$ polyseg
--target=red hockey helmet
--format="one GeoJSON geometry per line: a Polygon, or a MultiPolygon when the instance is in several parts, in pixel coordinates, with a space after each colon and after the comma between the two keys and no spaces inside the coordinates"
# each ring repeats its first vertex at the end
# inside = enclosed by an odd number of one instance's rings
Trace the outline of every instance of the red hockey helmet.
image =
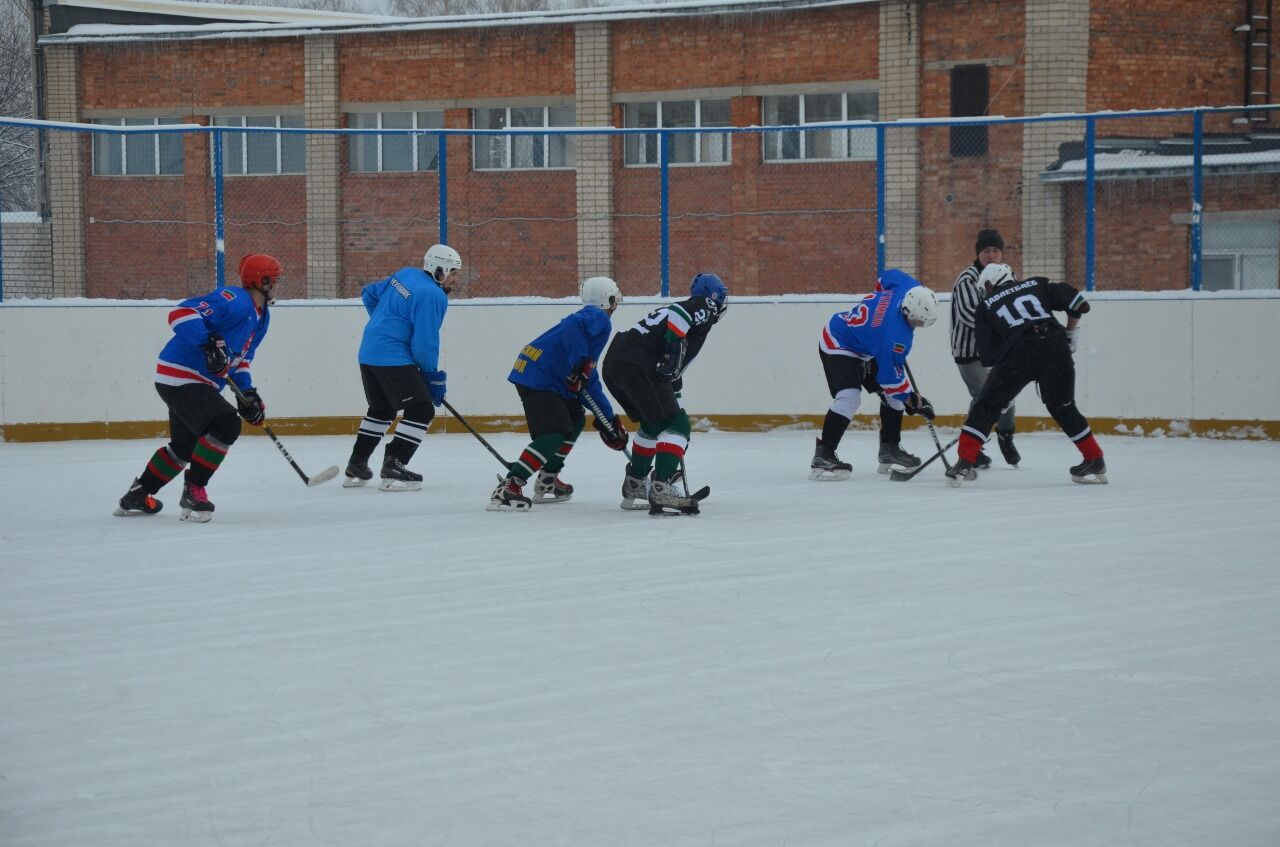
{"type": "Polygon", "coordinates": [[[241,259],[238,270],[242,287],[246,289],[257,289],[263,292],[270,302],[273,289],[283,271],[282,266],[278,260],[271,256],[264,254],[248,254],[241,259]]]}

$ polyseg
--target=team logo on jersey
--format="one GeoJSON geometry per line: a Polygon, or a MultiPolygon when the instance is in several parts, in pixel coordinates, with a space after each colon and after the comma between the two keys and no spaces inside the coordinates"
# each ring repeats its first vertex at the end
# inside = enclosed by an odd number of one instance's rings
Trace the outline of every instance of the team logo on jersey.
{"type": "Polygon", "coordinates": [[[898,354],[905,353],[905,345],[898,343],[894,343],[892,347],[892,352],[898,354]]]}
{"type": "Polygon", "coordinates": [[[233,301],[236,296],[234,292],[229,289],[225,288],[221,290],[220,294],[223,298],[228,301],[233,301]]]}

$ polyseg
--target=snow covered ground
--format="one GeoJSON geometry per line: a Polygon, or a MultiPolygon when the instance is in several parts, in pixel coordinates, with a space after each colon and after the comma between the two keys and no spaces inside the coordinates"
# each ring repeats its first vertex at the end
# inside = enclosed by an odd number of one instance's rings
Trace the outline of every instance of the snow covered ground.
{"type": "MultiPolygon", "coordinates": [[[[155,518],[112,518],[112,506],[159,441],[0,445],[0,841],[5,847],[553,845],[865,845],[869,847],[1098,845],[1274,847],[1280,839],[1280,547],[1275,537],[1280,443],[1102,437],[1113,484],[1081,487],[1067,481],[1076,450],[1058,433],[1020,436],[1024,468],[997,467],[960,491],[945,486],[938,464],[906,484],[874,474],[875,433],[850,432],[840,452],[857,470],[846,484],[807,481],[813,433],[697,434],[688,460],[693,483],[713,486],[701,517],[658,519],[616,508],[622,460],[586,434],[565,475],[578,489],[574,501],[517,515],[483,510],[499,464],[468,435],[431,435],[412,465],[428,475],[417,494],[304,487],[266,438],[242,440],[209,489],[219,511],[207,526],[178,522],[176,485],[161,493],[167,509],[155,518]]],[[[312,471],[346,459],[348,438],[284,438],[300,465],[312,471]]],[[[513,458],[524,439],[499,434],[491,442],[513,458]]],[[[928,435],[911,431],[904,446],[923,455],[928,435]]]]}

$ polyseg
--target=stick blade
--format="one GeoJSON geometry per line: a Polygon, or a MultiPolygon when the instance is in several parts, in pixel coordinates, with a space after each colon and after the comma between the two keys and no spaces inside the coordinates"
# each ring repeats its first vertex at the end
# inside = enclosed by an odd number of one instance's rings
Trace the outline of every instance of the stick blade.
{"type": "Polygon", "coordinates": [[[892,481],[897,481],[902,482],[911,480],[914,476],[914,474],[896,469],[892,469],[889,473],[889,476],[892,481]]]}
{"type": "Polygon", "coordinates": [[[325,469],[319,473],[308,478],[307,483],[307,487],[316,487],[330,481],[338,476],[339,472],[339,468],[335,465],[325,469]]]}

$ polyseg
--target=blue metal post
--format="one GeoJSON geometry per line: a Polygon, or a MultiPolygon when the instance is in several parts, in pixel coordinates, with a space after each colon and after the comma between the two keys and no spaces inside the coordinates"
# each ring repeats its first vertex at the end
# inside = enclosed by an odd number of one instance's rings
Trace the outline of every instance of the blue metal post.
{"type": "Polygon", "coordinates": [[[1094,291],[1096,282],[1095,275],[1096,172],[1095,165],[1096,141],[1096,120],[1091,117],[1086,119],[1085,148],[1086,164],[1085,181],[1085,286],[1087,291],[1094,291]]]}
{"type": "Polygon", "coordinates": [[[877,277],[882,275],[886,266],[886,213],[885,208],[886,188],[885,167],[886,161],[885,128],[882,124],[875,128],[876,134],[876,192],[877,196],[876,239],[877,277]]]}
{"type": "Polygon", "coordinates": [[[439,230],[439,243],[448,245],[448,198],[447,156],[446,133],[439,133],[438,138],[438,167],[439,171],[438,206],[439,230]]]}
{"type": "Polygon", "coordinates": [[[223,132],[214,128],[212,132],[213,156],[215,239],[216,285],[220,288],[225,286],[225,238],[223,160],[223,132]]]}
{"type": "Polygon", "coordinates": [[[1191,269],[1191,289],[1200,292],[1202,285],[1203,262],[1203,113],[1198,111],[1193,114],[1193,142],[1192,191],[1190,263],[1191,269]]]}
{"type": "Polygon", "coordinates": [[[668,164],[670,148],[670,133],[660,133],[660,163],[660,234],[661,296],[665,298],[669,296],[669,170],[668,164]]]}

